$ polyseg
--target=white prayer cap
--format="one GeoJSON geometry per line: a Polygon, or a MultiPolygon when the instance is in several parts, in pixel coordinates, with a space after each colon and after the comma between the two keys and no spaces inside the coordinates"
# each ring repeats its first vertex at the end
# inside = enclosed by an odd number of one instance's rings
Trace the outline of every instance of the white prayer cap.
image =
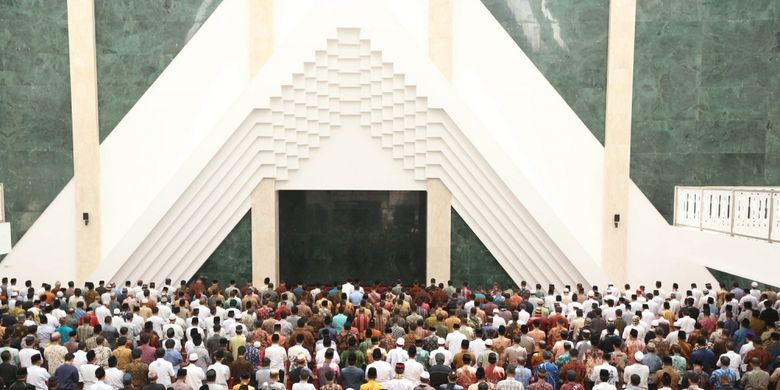
{"type": "Polygon", "coordinates": [[[400,337],[396,340],[396,344],[399,346],[403,346],[404,344],[404,339],[400,337]]]}
{"type": "Polygon", "coordinates": [[[753,288],[757,288],[758,287],[758,283],[754,281],[754,282],[751,283],[751,285],[753,288]]]}
{"type": "Polygon", "coordinates": [[[430,379],[430,375],[427,371],[423,371],[420,375],[420,378],[423,379],[430,379]]]}
{"type": "Polygon", "coordinates": [[[440,345],[444,345],[445,343],[445,339],[440,337],[437,340],[437,344],[440,345]]]}
{"type": "Polygon", "coordinates": [[[192,353],[188,355],[189,362],[190,361],[196,361],[198,360],[198,356],[197,353],[192,353]]]}
{"type": "Polygon", "coordinates": [[[488,346],[492,346],[493,344],[493,343],[492,339],[488,339],[485,341],[485,345],[488,346]]]}
{"type": "Polygon", "coordinates": [[[636,361],[639,362],[644,358],[644,354],[640,351],[636,351],[636,353],[634,355],[636,361]]]}
{"type": "Polygon", "coordinates": [[[595,295],[595,293],[591,290],[590,290],[587,292],[587,296],[590,297],[596,296],[595,295]]]}

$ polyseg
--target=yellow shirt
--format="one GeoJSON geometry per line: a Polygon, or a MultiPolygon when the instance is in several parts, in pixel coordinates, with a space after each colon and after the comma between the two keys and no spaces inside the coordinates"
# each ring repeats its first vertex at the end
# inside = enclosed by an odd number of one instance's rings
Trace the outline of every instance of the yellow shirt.
{"type": "Polygon", "coordinates": [[[360,386],[360,390],[381,390],[383,389],[382,385],[381,385],[371,378],[367,383],[365,383],[360,386]]]}

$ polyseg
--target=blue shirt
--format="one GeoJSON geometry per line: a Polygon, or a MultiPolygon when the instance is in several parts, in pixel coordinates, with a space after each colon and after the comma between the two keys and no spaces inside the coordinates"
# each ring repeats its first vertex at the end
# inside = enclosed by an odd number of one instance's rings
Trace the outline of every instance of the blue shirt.
{"type": "Polygon", "coordinates": [[[544,380],[551,385],[553,389],[557,389],[559,372],[558,367],[554,364],[550,362],[545,362],[537,366],[534,376],[538,379],[538,372],[540,368],[544,368],[547,374],[544,380]]]}
{"type": "Polygon", "coordinates": [[[79,381],[79,374],[77,368],[70,364],[63,364],[55,371],[54,375],[57,381],[57,390],[74,390],[77,388],[76,386],[79,381]]]}
{"type": "Polygon", "coordinates": [[[174,369],[177,370],[180,368],[182,361],[182,357],[181,353],[175,350],[171,349],[167,350],[166,349],[163,359],[171,363],[172,364],[174,369]]]}
{"type": "Polygon", "coordinates": [[[524,389],[528,389],[530,385],[530,380],[532,376],[532,373],[530,369],[525,367],[516,367],[515,379],[522,383],[523,383],[524,389]]]}
{"type": "Polygon", "coordinates": [[[734,388],[736,384],[736,374],[731,369],[727,367],[723,367],[716,370],[712,372],[711,377],[710,375],[709,383],[713,385],[714,390],[719,390],[721,387],[720,381],[720,377],[725,376],[729,378],[729,384],[734,388]]]}

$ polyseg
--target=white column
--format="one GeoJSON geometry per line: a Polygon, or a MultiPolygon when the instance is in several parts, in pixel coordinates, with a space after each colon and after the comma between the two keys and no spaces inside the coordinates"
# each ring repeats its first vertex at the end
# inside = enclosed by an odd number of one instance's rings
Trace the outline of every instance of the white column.
{"type": "Polygon", "coordinates": [[[610,0],[608,58],[605,125],[603,247],[602,266],[613,282],[621,284],[626,281],[627,269],[627,234],[630,221],[628,213],[629,198],[632,101],[634,47],[636,0],[610,0]],[[615,215],[619,215],[618,227],[615,227],[615,215]]]}
{"type": "Polygon", "coordinates": [[[427,225],[426,236],[426,284],[430,278],[434,278],[439,282],[445,282],[450,279],[451,251],[451,215],[452,195],[440,179],[427,179],[427,216],[426,221],[427,225]]]}
{"type": "Polygon", "coordinates": [[[76,250],[77,266],[76,274],[79,283],[86,281],[101,262],[100,157],[99,140],[98,102],[95,33],[94,0],[67,0],[67,7],[70,72],[75,199],[76,250]],[[84,213],[88,213],[88,225],[84,219],[84,213]]]}
{"type": "Polygon", "coordinates": [[[278,199],[274,179],[263,179],[254,190],[251,197],[252,253],[252,280],[254,286],[261,286],[264,278],[269,277],[274,284],[278,283],[279,277],[278,225],[278,199]]]}

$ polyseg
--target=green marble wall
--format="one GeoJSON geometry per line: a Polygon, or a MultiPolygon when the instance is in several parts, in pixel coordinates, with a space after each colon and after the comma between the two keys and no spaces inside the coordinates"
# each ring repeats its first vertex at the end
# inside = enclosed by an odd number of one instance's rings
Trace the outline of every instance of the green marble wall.
{"type": "Polygon", "coordinates": [[[251,211],[246,214],[196,273],[194,277],[206,276],[208,280],[219,280],[221,286],[227,286],[230,280],[236,280],[240,286],[246,281],[251,279],[251,211]]]}
{"type": "Polygon", "coordinates": [[[604,142],[604,125],[606,78],[608,17],[608,0],[482,0],[483,3],[516,43],[540,70],[582,120],[600,142],[604,142]]]}
{"type": "Polygon", "coordinates": [[[424,281],[426,269],[426,193],[422,191],[279,191],[279,240],[280,278],[290,283],[328,283],[353,278],[371,282],[378,280],[388,284],[400,279],[407,283],[424,281]]]}
{"type": "Polygon", "coordinates": [[[95,0],[96,36],[101,141],[105,138],[173,59],[218,5],[222,0],[95,0]]]}
{"type": "Polygon", "coordinates": [[[777,103],[780,95],[780,0],[731,1],[721,0],[644,0],[638,2],[634,75],[634,110],[631,151],[631,177],[670,223],[673,213],[674,185],[780,185],[780,113],[777,103]]]}
{"type": "Polygon", "coordinates": [[[462,282],[467,281],[474,287],[480,284],[487,286],[494,282],[498,282],[502,286],[506,286],[511,282],[511,278],[456,211],[452,208],[451,215],[451,280],[458,286],[462,285],[462,282]]]}
{"type": "Polygon", "coordinates": [[[69,70],[66,9],[66,1],[6,1],[0,1],[0,180],[5,186],[5,204],[6,218],[12,225],[12,239],[14,243],[22,236],[73,175],[69,70]]]}
{"type": "Polygon", "coordinates": [[[780,79],[780,0],[643,0],[638,2],[635,53],[631,177],[669,222],[673,219],[673,189],[675,185],[780,185],[780,79]]]}

